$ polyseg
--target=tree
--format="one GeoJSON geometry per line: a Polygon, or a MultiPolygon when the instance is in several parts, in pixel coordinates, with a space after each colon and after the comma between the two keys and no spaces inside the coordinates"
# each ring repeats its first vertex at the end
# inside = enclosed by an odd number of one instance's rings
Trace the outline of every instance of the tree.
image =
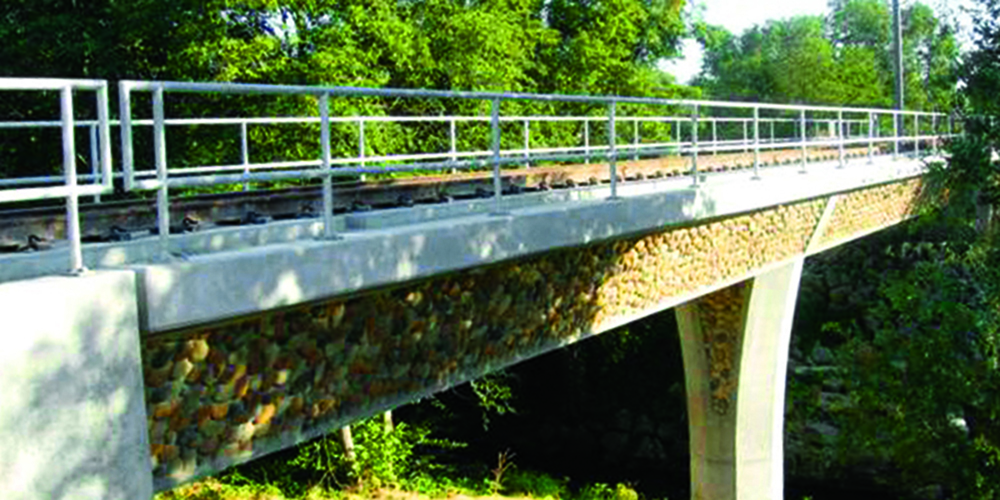
{"type": "MultiPolygon", "coordinates": [[[[890,53],[890,19],[885,0],[832,0],[829,16],[804,16],[767,22],[749,29],[740,36],[730,34],[720,27],[697,26],[695,32],[705,52],[703,69],[696,82],[715,98],[867,106],[889,106],[892,101],[892,57],[890,53]]],[[[955,91],[954,62],[958,54],[952,27],[937,19],[931,9],[920,3],[916,3],[906,9],[904,38],[906,75],[906,108],[949,110],[955,91]]]]}
{"type": "Polygon", "coordinates": [[[962,80],[965,84],[964,96],[968,103],[968,113],[977,115],[990,116],[1000,115],[1000,105],[996,98],[996,89],[1000,87],[1000,3],[996,0],[978,0],[980,10],[975,18],[974,32],[976,37],[973,50],[966,54],[961,63],[960,72],[962,80]]]}
{"type": "Polygon", "coordinates": [[[841,324],[832,329],[846,340],[837,351],[838,364],[846,371],[845,386],[851,401],[835,418],[842,433],[837,453],[841,462],[856,463],[866,460],[888,461],[900,474],[897,485],[911,490],[934,484],[943,486],[957,498],[995,498],[1000,491],[998,454],[1000,442],[998,348],[1000,344],[1000,324],[997,313],[997,251],[993,241],[981,240],[965,247],[969,250],[955,250],[956,240],[936,243],[920,242],[920,234],[912,234],[905,243],[885,247],[884,252],[900,267],[883,271],[877,294],[866,304],[868,324],[841,324]]]}
{"type": "Polygon", "coordinates": [[[706,53],[703,71],[695,83],[704,87],[707,93],[717,98],[779,102],[805,102],[824,103],[837,101],[834,73],[833,47],[823,35],[823,19],[817,16],[801,16],[790,19],[769,21],[762,26],[754,26],[737,38],[719,27],[701,27],[698,32],[706,53]]]}
{"type": "Polygon", "coordinates": [[[539,55],[549,76],[539,89],[543,91],[577,92],[629,95],[646,95],[662,93],[656,87],[664,82],[648,80],[658,59],[677,56],[681,36],[685,30],[680,14],[683,0],[599,0],[584,2],[565,0],[553,0],[542,5],[548,27],[558,31],[560,43],[542,48],[539,55]]]}

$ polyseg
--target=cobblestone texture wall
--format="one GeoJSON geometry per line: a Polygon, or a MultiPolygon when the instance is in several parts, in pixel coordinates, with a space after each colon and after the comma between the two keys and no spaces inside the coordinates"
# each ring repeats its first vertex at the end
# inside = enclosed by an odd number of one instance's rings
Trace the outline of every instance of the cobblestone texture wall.
{"type": "Polygon", "coordinates": [[[748,298],[747,282],[741,282],[696,299],[696,303],[706,358],[708,362],[712,410],[721,415],[726,415],[735,404],[744,316],[743,312],[748,298]]]}
{"type": "MultiPolygon", "coordinates": [[[[219,324],[148,336],[143,343],[143,361],[155,484],[159,490],[290,445],[386,407],[402,403],[577,340],[617,318],[647,310],[668,299],[801,253],[813,232],[827,200],[816,199],[652,234],[577,248],[433,278],[394,289],[377,290],[288,309],[269,311],[219,324]]],[[[709,333],[706,341],[722,408],[736,381],[728,363],[733,354],[724,334],[709,333]]],[[[856,206],[895,193],[913,192],[909,185],[881,187],[844,207],[856,206]]],[[[886,219],[867,216],[840,223],[834,235],[886,219]]]]}
{"type": "Polygon", "coordinates": [[[820,246],[833,243],[863,231],[881,228],[917,214],[919,208],[929,202],[929,195],[922,177],[916,177],[903,182],[884,184],[873,188],[857,190],[843,195],[838,200],[831,218],[819,242],[820,246]]]}

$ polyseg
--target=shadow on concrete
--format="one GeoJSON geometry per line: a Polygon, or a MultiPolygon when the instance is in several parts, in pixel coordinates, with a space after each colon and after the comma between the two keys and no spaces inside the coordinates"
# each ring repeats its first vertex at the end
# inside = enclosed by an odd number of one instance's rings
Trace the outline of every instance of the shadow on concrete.
{"type": "Polygon", "coordinates": [[[132,500],[150,495],[146,430],[132,273],[115,273],[95,278],[55,278],[3,285],[23,295],[21,301],[7,295],[5,302],[20,305],[3,315],[13,319],[0,366],[5,408],[0,409],[0,485],[5,499],[113,499],[132,500]]]}

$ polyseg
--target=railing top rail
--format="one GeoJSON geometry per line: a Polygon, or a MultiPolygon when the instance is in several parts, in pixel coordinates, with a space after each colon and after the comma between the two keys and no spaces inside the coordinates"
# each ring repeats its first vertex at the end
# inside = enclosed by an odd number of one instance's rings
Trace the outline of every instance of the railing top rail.
{"type": "Polygon", "coordinates": [[[18,78],[0,77],[0,90],[57,90],[68,86],[79,89],[92,90],[107,87],[107,82],[103,80],[77,79],[39,78],[18,78]]]}
{"type": "Polygon", "coordinates": [[[545,94],[510,92],[446,91],[441,90],[328,86],[284,85],[232,83],[124,80],[118,83],[123,90],[152,91],[159,89],[172,92],[246,94],[323,95],[365,97],[396,97],[495,100],[525,100],[559,102],[605,103],[694,106],[705,107],[791,111],[869,113],[915,115],[945,115],[936,112],[860,107],[846,107],[707,100],[697,100],[598,95],[566,94],[545,94]]]}

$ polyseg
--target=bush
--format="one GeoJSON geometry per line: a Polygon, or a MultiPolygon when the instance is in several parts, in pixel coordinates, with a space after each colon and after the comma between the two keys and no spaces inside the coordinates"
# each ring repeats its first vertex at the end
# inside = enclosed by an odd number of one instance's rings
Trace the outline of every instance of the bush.
{"type": "Polygon", "coordinates": [[[287,497],[299,497],[314,487],[336,487],[346,485],[357,485],[368,488],[378,488],[384,486],[400,486],[421,476],[432,473],[440,468],[428,454],[417,454],[418,447],[432,447],[450,449],[465,447],[463,443],[430,438],[430,429],[422,426],[413,426],[399,422],[391,433],[385,431],[380,415],[351,425],[355,456],[354,460],[348,460],[340,443],[338,429],[331,429],[330,433],[264,460],[257,461],[230,469],[219,478],[226,483],[233,485],[256,486],[264,485],[279,488],[287,497]]]}
{"type": "Polygon", "coordinates": [[[397,424],[392,432],[386,432],[380,417],[373,417],[351,426],[354,443],[355,460],[348,460],[336,436],[330,435],[299,447],[298,455],[289,462],[290,466],[324,475],[331,474],[339,481],[354,482],[376,488],[386,485],[398,485],[416,474],[429,471],[433,468],[429,456],[414,457],[417,446],[433,446],[445,448],[463,448],[464,444],[429,438],[430,429],[420,426],[411,426],[401,422],[397,424]]]}
{"type": "Polygon", "coordinates": [[[567,485],[568,479],[558,479],[541,472],[513,469],[505,476],[503,492],[510,495],[524,495],[539,498],[552,498],[556,499],[568,497],[567,485]]]}
{"type": "Polygon", "coordinates": [[[630,486],[625,484],[619,483],[613,488],[606,484],[602,483],[594,483],[581,488],[576,497],[580,500],[638,500],[639,496],[638,492],[630,486]]]}

